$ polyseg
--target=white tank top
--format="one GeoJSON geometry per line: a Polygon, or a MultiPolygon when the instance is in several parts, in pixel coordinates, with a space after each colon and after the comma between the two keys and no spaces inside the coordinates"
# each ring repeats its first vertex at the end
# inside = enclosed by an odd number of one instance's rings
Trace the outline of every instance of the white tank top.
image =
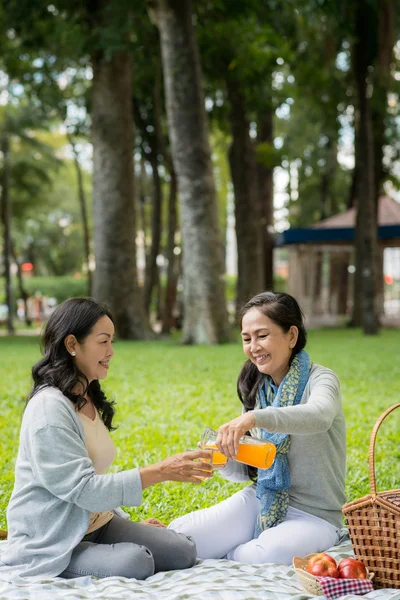
{"type": "MultiPolygon", "coordinates": [[[[89,456],[97,474],[104,474],[113,462],[116,452],[115,447],[107,429],[99,414],[95,407],[95,416],[94,420],[79,411],[77,413],[81,419],[85,435],[85,440],[89,456]]],[[[96,512],[90,514],[89,526],[86,534],[91,533],[105,524],[112,519],[114,513],[110,511],[96,512]]]]}

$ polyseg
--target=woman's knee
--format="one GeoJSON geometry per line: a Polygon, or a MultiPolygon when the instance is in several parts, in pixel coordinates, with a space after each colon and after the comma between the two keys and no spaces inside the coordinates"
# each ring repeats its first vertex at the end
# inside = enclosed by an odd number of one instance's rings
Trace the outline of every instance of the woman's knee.
{"type": "Polygon", "coordinates": [[[182,533],[184,533],[185,523],[189,522],[188,517],[188,515],[193,513],[189,513],[187,514],[177,518],[170,522],[169,526],[168,524],[168,529],[171,530],[182,533]]]}
{"type": "Polygon", "coordinates": [[[115,558],[117,562],[114,566],[113,571],[115,576],[119,576],[129,578],[134,578],[140,580],[146,579],[155,573],[155,567],[153,555],[147,547],[129,543],[118,543],[119,551],[115,558]]]}
{"type": "Polygon", "coordinates": [[[170,530],[171,536],[168,546],[172,564],[171,569],[184,569],[192,567],[195,563],[197,558],[197,551],[195,542],[192,537],[170,530]]]}
{"type": "Polygon", "coordinates": [[[240,562],[251,564],[262,564],[269,563],[286,564],[288,565],[292,563],[293,554],[289,548],[281,544],[272,544],[267,547],[263,546],[257,539],[255,539],[238,547],[227,557],[240,562]]]}

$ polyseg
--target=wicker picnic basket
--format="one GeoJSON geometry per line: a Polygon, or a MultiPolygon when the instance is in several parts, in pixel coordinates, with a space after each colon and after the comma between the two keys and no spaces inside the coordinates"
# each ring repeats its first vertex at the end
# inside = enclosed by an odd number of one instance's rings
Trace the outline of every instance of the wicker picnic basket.
{"type": "Polygon", "coordinates": [[[386,410],[377,421],[373,429],[370,440],[369,457],[370,494],[344,505],[343,509],[354,551],[356,557],[360,559],[370,571],[375,573],[374,584],[375,588],[400,588],[400,489],[391,490],[376,493],[375,464],[375,443],[378,430],[385,418],[395,409],[400,408],[400,404],[395,404],[386,410]]]}

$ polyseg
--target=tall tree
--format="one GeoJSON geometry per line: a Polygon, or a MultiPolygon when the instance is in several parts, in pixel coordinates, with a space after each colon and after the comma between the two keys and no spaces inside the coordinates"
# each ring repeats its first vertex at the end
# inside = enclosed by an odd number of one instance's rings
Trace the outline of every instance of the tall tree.
{"type": "Polygon", "coordinates": [[[385,126],[388,116],[388,101],[387,96],[391,82],[390,70],[393,57],[393,48],[395,40],[395,4],[387,0],[358,0],[353,6],[352,18],[354,41],[352,54],[354,78],[357,92],[357,106],[358,112],[355,131],[355,164],[354,191],[357,214],[355,250],[356,275],[355,279],[352,324],[363,326],[364,333],[372,335],[379,331],[379,310],[377,303],[381,288],[381,271],[378,267],[378,248],[377,235],[378,205],[386,170],[384,163],[384,148],[386,141],[385,126]]]}
{"type": "Polygon", "coordinates": [[[13,319],[14,315],[14,302],[12,290],[11,265],[12,259],[11,217],[11,199],[10,182],[11,176],[10,153],[10,145],[8,132],[3,130],[1,141],[1,149],[3,157],[3,173],[1,185],[2,190],[1,199],[1,208],[4,237],[4,269],[6,293],[6,301],[8,309],[7,324],[8,334],[12,336],[15,332],[13,319]]]}
{"type": "MultiPolygon", "coordinates": [[[[138,101],[134,101],[134,115],[135,121],[138,125],[138,132],[140,136],[142,160],[147,160],[150,164],[152,175],[151,234],[151,244],[146,256],[144,291],[144,305],[147,315],[150,311],[153,292],[159,278],[157,260],[161,247],[162,221],[162,208],[163,200],[162,179],[160,173],[160,160],[162,148],[161,140],[162,136],[161,112],[159,107],[161,100],[161,72],[158,68],[153,79],[154,89],[151,95],[151,107],[146,103],[146,116],[141,115],[141,106],[138,101]]],[[[144,234],[147,231],[144,226],[144,234]]]]}
{"type": "Polygon", "coordinates": [[[274,237],[273,233],[274,229],[274,184],[273,179],[274,167],[277,166],[276,157],[273,161],[274,119],[274,110],[270,103],[267,102],[257,122],[257,147],[256,152],[258,192],[259,198],[261,231],[263,254],[263,288],[267,290],[273,289],[274,285],[274,264],[273,259],[274,237]]]}
{"type": "Polygon", "coordinates": [[[137,281],[136,252],[136,231],[135,208],[133,192],[133,118],[131,97],[132,87],[132,57],[128,50],[114,52],[111,58],[103,50],[99,50],[92,55],[93,75],[92,110],[93,169],[94,230],[96,268],[93,283],[93,293],[96,298],[110,303],[115,319],[117,334],[123,338],[143,339],[147,334],[146,319],[137,281]]]}
{"type": "Polygon", "coordinates": [[[356,286],[360,283],[361,297],[357,294],[355,298],[353,314],[353,320],[356,324],[361,320],[366,334],[375,334],[378,330],[378,319],[376,303],[377,287],[376,269],[377,265],[377,221],[374,150],[372,118],[370,100],[367,90],[368,84],[368,71],[371,58],[368,44],[371,10],[367,2],[360,0],[357,4],[355,15],[355,23],[356,39],[353,50],[354,69],[357,88],[359,119],[356,161],[356,168],[360,175],[356,180],[356,188],[355,192],[357,213],[355,242],[356,264],[356,286]]]}
{"type": "Polygon", "coordinates": [[[177,228],[177,185],[175,172],[171,160],[170,165],[170,180],[168,210],[168,233],[166,251],[166,257],[168,262],[167,277],[163,307],[163,318],[162,333],[169,334],[175,323],[174,314],[174,309],[176,304],[177,290],[177,286],[179,274],[179,258],[175,253],[175,235],[177,228]]]}
{"type": "Polygon", "coordinates": [[[261,213],[258,192],[255,151],[253,142],[250,137],[250,124],[248,120],[244,95],[240,82],[228,71],[227,76],[227,87],[230,104],[230,117],[232,136],[232,142],[229,154],[231,173],[235,197],[235,216],[238,256],[237,308],[263,289],[263,262],[262,231],[260,225],[261,213]]]}
{"type": "Polygon", "coordinates": [[[199,55],[192,20],[192,6],[190,0],[184,3],[174,0],[157,0],[151,4],[151,13],[159,29],[160,34],[169,128],[174,165],[177,175],[181,212],[183,247],[184,301],[184,320],[183,343],[217,343],[225,341],[229,338],[225,293],[223,255],[218,224],[217,205],[208,137],[208,128],[205,111],[199,55]]]}
{"type": "MultiPolygon", "coordinates": [[[[29,189],[29,205],[37,207],[38,187],[43,194],[44,189],[41,184],[49,182],[49,174],[60,163],[53,155],[53,150],[39,139],[36,130],[45,128],[45,123],[35,106],[21,103],[20,105],[8,106],[2,110],[0,115],[1,119],[0,134],[2,157],[2,162],[0,166],[1,192],[1,211],[4,234],[4,272],[6,284],[6,300],[8,308],[8,329],[10,334],[14,332],[13,318],[14,312],[14,302],[11,275],[11,266],[16,254],[13,239],[13,213],[20,217],[22,203],[22,212],[27,216],[27,202],[21,201],[22,190],[29,189]]],[[[17,260],[18,276],[20,276],[19,264],[17,260]]],[[[24,291],[20,285],[23,299],[24,291]]]]}
{"type": "MultiPolygon", "coordinates": [[[[236,233],[238,257],[237,306],[265,287],[272,288],[272,245],[270,231],[273,224],[273,200],[272,171],[275,164],[269,164],[266,155],[273,156],[267,149],[272,142],[272,118],[276,104],[276,98],[272,99],[271,76],[281,52],[285,54],[284,43],[273,21],[273,9],[269,2],[260,2],[233,3],[221,0],[212,4],[203,3],[196,6],[200,42],[208,88],[208,97],[213,100],[212,117],[218,122],[218,126],[230,135],[231,142],[229,160],[235,203],[236,233]],[[268,132],[266,125],[269,120],[270,128],[268,132]]],[[[283,3],[278,2],[280,10],[283,3]]]]}
{"type": "Polygon", "coordinates": [[[44,4],[37,0],[7,0],[8,27],[15,29],[23,43],[20,49],[33,49],[41,55],[39,76],[31,79],[42,84],[31,86],[40,100],[45,93],[50,71],[52,81],[87,64],[90,56],[93,72],[91,95],[92,136],[94,164],[93,174],[95,251],[96,267],[93,283],[93,294],[99,299],[109,303],[115,315],[116,330],[120,338],[147,338],[149,329],[137,280],[135,210],[133,180],[132,58],[130,43],[133,4],[123,5],[116,0],[73,1],[59,0],[57,6],[44,4]]]}
{"type": "Polygon", "coordinates": [[[91,296],[92,292],[92,275],[90,267],[90,236],[87,209],[87,204],[83,181],[82,168],[79,161],[79,153],[74,139],[71,133],[68,133],[67,136],[73,152],[75,170],[76,172],[78,196],[83,229],[84,249],[84,253],[87,271],[88,295],[91,296]]]}
{"type": "Polygon", "coordinates": [[[116,1],[97,0],[87,16],[97,43],[91,55],[93,72],[92,99],[93,189],[95,257],[96,265],[93,281],[93,294],[99,300],[109,302],[114,315],[117,334],[122,338],[141,339],[147,337],[149,330],[137,278],[136,253],[136,215],[134,198],[133,159],[132,58],[129,46],[129,32],[131,25],[131,12],[126,13],[116,1]],[[102,38],[105,29],[111,32],[111,44],[105,48],[102,38]]]}
{"type": "MultiPolygon", "coordinates": [[[[156,259],[161,250],[162,226],[162,204],[163,196],[162,181],[159,171],[163,165],[168,173],[168,186],[167,231],[164,254],[168,264],[164,297],[157,302],[161,305],[162,319],[162,333],[169,334],[174,324],[173,312],[175,307],[179,272],[179,260],[175,253],[175,237],[178,225],[177,210],[177,183],[170,151],[165,118],[160,47],[157,29],[149,22],[148,26],[140,28],[137,44],[143,46],[150,46],[152,50],[152,60],[150,61],[148,55],[144,56],[138,51],[136,62],[137,67],[134,72],[135,85],[134,94],[134,114],[137,136],[140,141],[141,161],[141,177],[143,181],[145,174],[144,162],[145,158],[149,161],[153,175],[151,242],[151,249],[146,253],[145,308],[149,312],[153,290],[158,279],[160,281],[156,259]]],[[[144,214],[144,185],[140,185],[143,198],[141,205],[144,214]]],[[[145,221],[143,217],[143,231],[146,231],[145,221]]]]}

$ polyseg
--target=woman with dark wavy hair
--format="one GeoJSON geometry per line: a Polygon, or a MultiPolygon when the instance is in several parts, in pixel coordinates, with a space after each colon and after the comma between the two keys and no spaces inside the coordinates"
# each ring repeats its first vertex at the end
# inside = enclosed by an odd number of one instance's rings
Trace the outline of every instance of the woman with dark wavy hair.
{"type": "Polygon", "coordinates": [[[305,348],[307,336],[300,307],[294,297],[283,293],[264,292],[257,295],[244,305],[239,316],[243,349],[248,359],[239,374],[237,390],[243,409],[241,416],[219,427],[216,443],[220,451],[228,457],[227,465],[219,472],[227,479],[239,482],[253,480],[253,484],[246,487],[218,505],[188,514],[173,521],[169,527],[194,538],[200,558],[226,558],[251,564],[272,562],[291,564],[293,557],[324,551],[338,542],[341,528],[341,508],[344,502],[346,443],[345,423],[341,403],[339,381],[331,370],[311,362],[305,348]],[[274,443],[277,449],[276,459],[271,468],[255,470],[235,461],[240,437],[247,433],[274,443]]]}
{"type": "Polygon", "coordinates": [[[113,348],[114,326],[111,314],[105,306],[90,298],[73,298],[56,307],[46,326],[43,337],[43,357],[32,369],[34,386],[23,415],[15,474],[15,484],[7,512],[9,536],[7,549],[0,556],[0,578],[10,580],[22,578],[62,576],[68,578],[90,575],[98,577],[119,576],[144,579],[158,571],[188,568],[196,561],[196,547],[191,537],[168,530],[157,518],[140,523],[130,521],[119,505],[136,506],[141,505],[142,489],[166,480],[200,483],[202,478],[211,476],[208,466],[197,459],[209,457],[209,453],[201,451],[186,452],[172,456],[156,464],[115,473],[106,473],[115,456],[115,448],[109,433],[113,428],[114,407],[102,391],[99,381],[106,378],[114,352],[113,348]]]}

